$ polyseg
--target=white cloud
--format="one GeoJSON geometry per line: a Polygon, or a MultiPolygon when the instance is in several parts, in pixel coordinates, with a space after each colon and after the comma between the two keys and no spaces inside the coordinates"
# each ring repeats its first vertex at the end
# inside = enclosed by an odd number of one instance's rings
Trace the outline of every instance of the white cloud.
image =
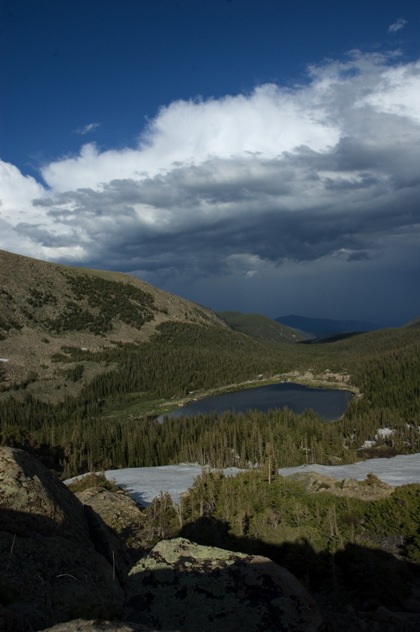
{"type": "Polygon", "coordinates": [[[42,210],[35,207],[32,202],[34,198],[38,198],[44,196],[44,189],[34,178],[23,176],[15,166],[0,160],[0,248],[6,249],[23,254],[42,257],[48,257],[49,253],[38,243],[29,238],[22,238],[16,231],[16,225],[23,221],[34,225],[45,222],[45,214],[42,210]]]}
{"type": "Polygon", "coordinates": [[[24,219],[27,221],[36,221],[41,218],[41,214],[33,206],[31,201],[35,198],[42,197],[44,193],[44,189],[34,178],[27,176],[23,176],[15,166],[0,160],[0,216],[11,223],[24,219]]]}
{"type": "Polygon", "coordinates": [[[90,133],[94,131],[100,127],[100,123],[95,122],[93,123],[86,124],[86,125],[76,129],[75,132],[80,135],[85,135],[90,133]]]}
{"type": "Polygon", "coordinates": [[[149,277],[179,283],[206,275],[236,275],[248,282],[278,276],[281,262],[327,261],[338,270],[344,264],[359,269],[404,247],[408,239],[418,238],[420,229],[420,101],[420,62],[405,63],[397,57],[354,52],[345,61],[332,61],[310,69],[308,82],[286,88],[270,84],[257,87],[253,93],[203,101],[177,101],[161,109],[142,135],[136,148],[101,151],[93,144],[85,144],[78,155],[44,165],[42,175],[48,189],[19,173],[15,167],[3,164],[3,179],[8,183],[0,217],[9,224],[8,233],[0,233],[0,247],[8,248],[11,232],[22,239],[22,249],[32,242],[34,255],[128,270],[142,270],[149,277]],[[395,240],[396,248],[387,248],[390,239],[395,240]]]}
{"type": "Polygon", "coordinates": [[[408,21],[403,18],[399,18],[393,23],[388,27],[388,32],[393,33],[397,32],[404,28],[406,26],[407,22],[408,21]]]}

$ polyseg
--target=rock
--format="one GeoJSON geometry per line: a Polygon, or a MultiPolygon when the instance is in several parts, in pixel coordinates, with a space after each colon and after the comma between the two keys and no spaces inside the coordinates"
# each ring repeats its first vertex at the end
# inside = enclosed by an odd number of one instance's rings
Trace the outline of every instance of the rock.
{"type": "Polygon", "coordinates": [[[133,563],[139,559],[143,553],[142,539],[143,511],[131,498],[128,494],[121,490],[116,491],[112,491],[99,487],[93,487],[76,493],[77,498],[86,506],[91,507],[95,513],[99,515],[103,521],[120,539],[124,543],[128,556],[122,551],[120,557],[128,572],[128,559],[131,559],[133,563]]]}
{"type": "Polygon", "coordinates": [[[113,568],[113,572],[122,586],[126,583],[128,572],[131,565],[125,548],[123,542],[107,526],[100,516],[88,505],[84,506],[85,515],[89,528],[90,537],[94,544],[97,551],[106,558],[113,568]]]}
{"type": "Polygon", "coordinates": [[[80,619],[59,624],[45,630],[43,632],[155,632],[151,629],[139,624],[133,624],[116,622],[92,620],[88,621],[80,619]]]}
{"type": "Polygon", "coordinates": [[[366,481],[357,481],[356,479],[346,478],[340,481],[332,477],[310,471],[305,472],[298,472],[287,477],[289,481],[292,480],[302,485],[307,493],[328,492],[337,496],[346,496],[357,497],[363,500],[373,500],[391,495],[394,491],[394,487],[376,478],[373,479],[368,477],[366,481]]]}
{"type": "Polygon", "coordinates": [[[328,491],[334,494],[340,485],[340,482],[331,477],[310,471],[298,472],[287,477],[288,480],[294,481],[302,485],[307,493],[313,493],[323,491],[328,491]]]}
{"type": "Polygon", "coordinates": [[[342,480],[341,484],[341,488],[343,489],[356,490],[359,486],[359,484],[357,480],[352,478],[346,478],[342,480]]]}
{"type": "Polygon", "coordinates": [[[179,629],[185,632],[252,632],[263,631],[314,632],[321,629],[322,618],[315,602],[292,574],[267,558],[228,551],[212,547],[198,545],[182,538],[160,541],[147,556],[133,567],[129,575],[127,591],[127,620],[167,630],[179,629]]]}
{"type": "Polygon", "coordinates": [[[80,617],[112,618],[122,611],[123,592],[110,563],[95,549],[83,506],[59,479],[27,453],[21,450],[0,447],[0,558],[3,562],[0,568],[1,603],[9,611],[19,615],[37,631],[52,624],[80,617]]]}

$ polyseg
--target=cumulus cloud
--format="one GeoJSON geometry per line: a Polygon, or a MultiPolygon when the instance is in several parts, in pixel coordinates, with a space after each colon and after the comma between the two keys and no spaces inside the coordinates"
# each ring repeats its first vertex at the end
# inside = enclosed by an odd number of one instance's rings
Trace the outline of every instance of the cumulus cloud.
{"type": "Polygon", "coordinates": [[[378,261],[384,264],[420,232],[420,102],[420,62],[405,63],[396,57],[355,52],[343,61],[332,61],[310,68],[307,82],[290,87],[269,84],[257,87],[251,94],[204,100],[178,101],[163,107],[143,132],[136,148],[100,151],[92,142],[83,146],[78,155],[46,164],[42,169],[44,188],[32,179],[25,178],[13,166],[2,164],[3,178],[9,177],[9,193],[0,215],[10,228],[6,238],[0,237],[0,246],[7,249],[10,231],[33,245],[33,252],[47,258],[130,271],[179,291],[194,284],[194,279],[236,278],[252,284],[258,279],[281,278],[280,270],[326,261],[335,270],[359,270],[378,261]]]}
{"type": "Polygon", "coordinates": [[[399,18],[387,28],[389,33],[394,33],[399,31],[405,27],[408,21],[403,18],[399,18]]]}

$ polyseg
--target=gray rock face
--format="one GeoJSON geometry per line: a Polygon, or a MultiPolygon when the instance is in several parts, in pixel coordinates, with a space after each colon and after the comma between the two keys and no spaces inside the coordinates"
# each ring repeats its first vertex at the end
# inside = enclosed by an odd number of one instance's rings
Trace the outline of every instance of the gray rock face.
{"type": "Polygon", "coordinates": [[[0,452],[0,560],[0,589],[1,603],[11,615],[16,613],[37,631],[58,622],[81,617],[112,618],[122,612],[123,593],[112,566],[95,548],[83,506],[58,478],[24,451],[1,447],[0,452]]]}
{"type": "Polygon", "coordinates": [[[281,632],[314,632],[321,629],[322,618],[315,603],[303,587],[290,572],[264,557],[242,554],[211,547],[197,545],[183,538],[159,542],[151,552],[132,569],[129,576],[126,619],[164,630],[180,629],[184,632],[281,632]]]}

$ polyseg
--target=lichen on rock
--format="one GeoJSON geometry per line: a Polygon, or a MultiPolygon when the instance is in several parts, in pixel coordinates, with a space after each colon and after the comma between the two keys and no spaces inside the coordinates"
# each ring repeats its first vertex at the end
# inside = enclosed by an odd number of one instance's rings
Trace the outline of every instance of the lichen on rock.
{"type": "Polygon", "coordinates": [[[131,570],[128,583],[127,620],[163,629],[181,629],[185,632],[201,631],[210,632],[252,632],[263,631],[314,632],[321,628],[322,618],[314,601],[293,575],[267,558],[228,551],[219,548],[197,545],[183,538],[159,542],[148,555],[131,570]]]}

